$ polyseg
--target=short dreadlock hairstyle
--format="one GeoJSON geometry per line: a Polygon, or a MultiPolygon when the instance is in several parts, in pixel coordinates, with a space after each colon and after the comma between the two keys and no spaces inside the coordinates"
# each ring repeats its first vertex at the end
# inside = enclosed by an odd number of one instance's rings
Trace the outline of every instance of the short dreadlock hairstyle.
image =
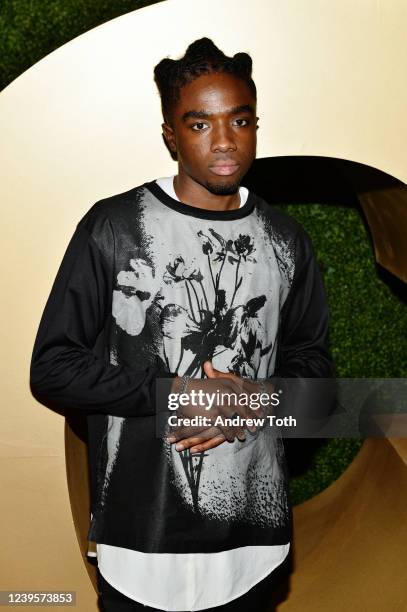
{"type": "Polygon", "coordinates": [[[252,78],[252,60],[249,54],[242,52],[237,53],[232,57],[226,56],[214,43],[211,39],[205,37],[193,41],[188,47],[183,57],[174,60],[167,57],[161,60],[154,68],[154,78],[160,94],[162,112],[164,120],[167,124],[171,125],[172,112],[180,98],[180,91],[182,87],[204,74],[225,72],[229,73],[246,82],[255,100],[257,100],[257,93],[255,84],[252,78]]]}

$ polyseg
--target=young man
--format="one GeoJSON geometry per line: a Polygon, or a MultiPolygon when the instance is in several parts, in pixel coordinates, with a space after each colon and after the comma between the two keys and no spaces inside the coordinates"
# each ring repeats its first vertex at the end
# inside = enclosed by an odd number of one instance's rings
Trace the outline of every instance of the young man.
{"type": "MultiPolygon", "coordinates": [[[[92,493],[92,517],[88,538],[97,543],[100,597],[105,610],[267,610],[277,567],[286,559],[290,545],[292,519],[282,441],[266,427],[210,421],[186,428],[179,425],[165,437],[157,435],[158,380],[167,381],[167,392],[259,389],[255,381],[277,377],[331,377],[332,364],[328,349],[328,312],[324,288],[308,235],[296,221],[239,184],[256,157],[256,87],[251,77],[252,63],[246,52],[227,57],[206,37],[191,44],[181,60],[163,59],[155,68],[155,78],[161,95],[164,139],[179,168],[177,175],[151,181],[95,203],[77,224],[47,301],[34,346],[31,367],[31,383],[34,394],[45,404],[77,409],[87,416],[92,493]]],[[[212,415],[250,415],[245,406],[224,407],[215,402],[212,415]]],[[[177,410],[177,416],[208,416],[208,411],[191,403],[177,410]]],[[[271,391],[272,385],[260,389],[271,391]]]]}

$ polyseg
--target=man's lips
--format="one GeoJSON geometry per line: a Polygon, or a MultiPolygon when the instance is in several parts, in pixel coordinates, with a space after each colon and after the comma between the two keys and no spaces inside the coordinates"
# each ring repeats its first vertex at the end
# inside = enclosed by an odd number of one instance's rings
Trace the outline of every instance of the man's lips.
{"type": "Polygon", "coordinates": [[[240,166],[240,164],[232,162],[228,162],[222,163],[223,162],[217,163],[210,166],[209,165],[209,169],[215,174],[220,175],[229,175],[233,174],[237,171],[240,166]]]}

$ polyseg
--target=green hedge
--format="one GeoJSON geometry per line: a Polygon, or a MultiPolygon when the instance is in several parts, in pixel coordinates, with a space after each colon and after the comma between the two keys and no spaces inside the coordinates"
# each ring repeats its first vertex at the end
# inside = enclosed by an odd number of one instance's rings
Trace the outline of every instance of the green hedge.
{"type": "MultiPolygon", "coordinates": [[[[353,378],[380,378],[405,377],[407,373],[405,358],[407,351],[406,329],[407,313],[404,305],[379,278],[376,271],[376,265],[369,234],[361,216],[361,210],[352,207],[317,204],[291,204],[278,207],[295,217],[310,234],[317,259],[323,274],[331,316],[330,338],[332,354],[336,365],[338,376],[353,378]]],[[[293,477],[291,481],[291,494],[294,505],[304,501],[322,490],[341,475],[361,447],[363,440],[359,439],[331,439],[314,454],[311,468],[302,476],[293,477]]]]}
{"type": "Polygon", "coordinates": [[[406,327],[407,313],[405,306],[392,292],[388,285],[381,281],[377,274],[375,260],[369,233],[365,226],[361,209],[352,207],[317,204],[291,204],[278,207],[295,217],[310,234],[318,262],[324,277],[331,317],[330,337],[333,355],[339,377],[384,377],[405,377],[407,372],[405,357],[407,353],[406,327]]]}
{"type": "Polygon", "coordinates": [[[81,34],[107,21],[131,11],[153,4],[158,2],[145,0],[2,0],[0,6],[0,89],[2,89],[23,72],[46,55],[81,34]]]}
{"type": "MultiPolygon", "coordinates": [[[[324,277],[332,316],[331,339],[332,351],[339,375],[345,377],[392,377],[407,376],[402,362],[406,352],[405,328],[406,324],[406,310],[377,275],[369,237],[357,209],[316,204],[311,205],[291,204],[282,208],[297,218],[310,233],[324,277]]],[[[4,0],[0,5],[0,90],[41,58],[75,37],[113,18],[156,2],[137,0],[4,0]]],[[[291,479],[292,502],[298,503],[316,494],[338,477],[352,460],[362,444],[362,439],[350,440],[330,440],[315,452],[311,468],[303,475],[291,479]]]]}

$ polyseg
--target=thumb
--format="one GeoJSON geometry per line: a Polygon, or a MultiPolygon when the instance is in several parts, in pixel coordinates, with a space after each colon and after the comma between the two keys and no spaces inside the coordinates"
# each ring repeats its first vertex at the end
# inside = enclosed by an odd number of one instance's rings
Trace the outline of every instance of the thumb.
{"type": "MultiPolygon", "coordinates": [[[[231,373],[221,371],[213,367],[212,362],[208,360],[204,362],[203,366],[205,374],[210,378],[214,378],[221,379],[219,378],[237,380],[239,384],[240,379],[235,375],[231,373]]],[[[240,392],[240,387],[239,390],[240,392]]]]}
{"type": "Polygon", "coordinates": [[[220,372],[214,368],[211,361],[206,361],[205,360],[203,368],[204,367],[205,374],[210,378],[214,378],[218,377],[221,372],[220,372]]]}

